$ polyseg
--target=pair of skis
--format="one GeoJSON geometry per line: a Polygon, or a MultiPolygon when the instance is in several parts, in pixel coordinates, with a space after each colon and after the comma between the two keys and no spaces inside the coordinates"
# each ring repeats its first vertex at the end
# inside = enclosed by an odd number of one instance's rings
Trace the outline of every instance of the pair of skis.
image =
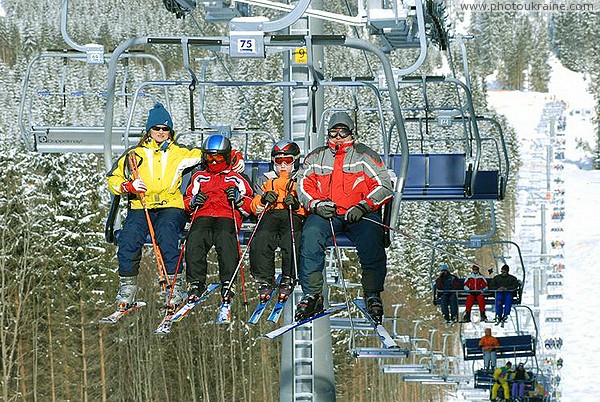
{"type": "Polygon", "coordinates": [[[154,333],[158,335],[166,335],[170,333],[174,322],[179,322],[190,313],[193,308],[206,299],[220,287],[220,283],[211,283],[206,289],[199,298],[191,300],[181,306],[179,309],[172,313],[171,313],[167,307],[164,318],[155,330],[154,333]]]}
{"type": "Polygon", "coordinates": [[[296,328],[300,327],[318,319],[338,312],[347,308],[346,304],[335,304],[324,310],[314,315],[303,320],[298,321],[294,321],[286,325],[284,325],[264,335],[267,339],[274,339],[296,328]]]}
{"type": "Polygon", "coordinates": [[[287,302],[288,298],[284,299],[283,300],[277,297],[277,292],[278,288],[276,286],[271,293],[270,297],[267,301],[263,302],[259,302],[256,308],[250,317],[248,321],[251,324],[257,324],[262,316],[267,307],[272,299],[276,299],[277,301],[270,314],[266,321],[277,323],[278,322],[285,306],[287,302]]]}
{"type": "Polygon", "coordinates": [[[146,306],[146,303],[142,301],[135,302],[125,310],[117,310],[111,314],[107,316],[100,319],[98,323],[114,324],[126,315],[143,307],[146,306]]]}
{"type": "MultiPolygon", "coordinates": [[[[318,319],[341,311],[347,308],[347,304],[335,304],[315,315],[300,321],[295,321],[274,330],[263,336],[269,339],[274,339],[296,328],[300,327],[318,319]]],[[[377,334],[384,348],[389,349],[395,349],[399,347],[382,324],[374,320],[368,313],[363,299],[358,298],[353,300],[353,303],[370,323],[377,334]]]]}
{"type": "Polygon", "coordinates": [[[267,307],[270,303],[272,299],[277,299],[276,303],[267,320],[274,323],[278,322],[289,297],[283,298],[278,297],[279,286],[279,282],[280,278],[277,278],[277,285],[272,290],[269,297],[266,301],[260,301],[253,312],[248,321],[249,323],[254,325],[257,324],[267,307]]]}
{"type": "MultiPolygon", "coordinates": [[[[190,313],[193,308],[206,299],[220,287],[220,283],[211,283],[199,298],[188,302],[184,304],[176,311],[171,313],[169,310],[167,310],[162,321],[155,330],[154,333],[160,335],[164,335],[170,333],[173,323],[181,321],[186,316],[190,313]]],[[[118,322],[122,317],[147,305],[142,301],[137,301],[125,310],[117,310],[108,316],[104,317],[99,320],[100,323],[114,324],[118,322]]],[[[222,306],[219,312],[219,316],[221,315],[221,311],[223,308],[222,306]]]]}

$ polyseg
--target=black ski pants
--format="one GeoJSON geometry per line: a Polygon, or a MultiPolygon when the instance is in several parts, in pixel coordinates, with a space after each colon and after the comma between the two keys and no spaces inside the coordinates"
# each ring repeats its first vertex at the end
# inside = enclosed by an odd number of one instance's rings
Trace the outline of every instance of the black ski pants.
{"type": "Polygon", "coordinates": [[[255,236],[250,246],[250,257],[251,273],[257,281],[272,282],[275,272],[275,250],[279,247],[281,251],[282,269],[282,275],[295,278],[296,267],[293,265],[299,261],[300,242],[303,220],[302,216],[292,213],[296,257],[294,261],[289,209],[274,209],[266,212],[256,230],[255,236]]]}
{"type": "Polygon", "coordinates": [[[216,217],[206,217],[202,216],[195,219],[189,231],[187,240],[185,253],[186,267],[186,276],[188,283],[197,282],[206,283],[208,268],[207,257],[210,250],[214,245],[216,251],[219,270],[219,277],[221,282],[230,281],[234,271],[239,261],[239,254],[234,222],[232,218],[216,217]]]}

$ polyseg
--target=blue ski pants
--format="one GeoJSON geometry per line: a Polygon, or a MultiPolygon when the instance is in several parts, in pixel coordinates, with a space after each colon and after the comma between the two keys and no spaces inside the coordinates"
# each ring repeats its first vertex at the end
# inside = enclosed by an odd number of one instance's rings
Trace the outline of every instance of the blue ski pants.
{"type": "Polygon", "coordinates": [[[440,291],[440,298],[441,310],[444,318],[454,317],[458,317],[458,303],[457,294],[454,292],[446,292],[440,291]]]}
{"type": "MultiPolygon", "coordinates": [[[[386,262],[387,264],[384,242],[385,233],[382,227],[374,223],[362,219],[354,223],[348,223],[343,220],[343,216],[337,216],[332,219],[335,234],[344,233],[355,244],[362,270],[362,278],[361,282],[365,293],[377,293],[383,291],[387,271],[386,262]]],[[[307,218],[304,225],[301,238],[299,273],[300,282],[304,294],[322,294],[323,280],[323,271],[325,264],[326,248],[333,245],[333,237],[329,220],[312,213],[307,218]]],[[[380,213],[372,212],[365,216],[381,223],[380,213]]]]}
{"type": "Polygon", "coordinates": [[[495,298],[495,312],[497,316],[508,316],[510,313],[512,305],[513,291],[496,291],[495,298]]]}
{"type": "MultiPolygon", "coordinates": [[[[148,210],[154,230],[156,241],[160,249],[168,274],[174,274],[179,256],[179,241],[183,234],[184,227],[187,220],[187,215],[184,210],[177,208],[160,208],[148,210]]],[[[143,247],[149,234],[149,230],[144,210],[129,209],[118,240],[118,248],[117,255],[119,263],[119,276],[137,276],[143,247]]]]}

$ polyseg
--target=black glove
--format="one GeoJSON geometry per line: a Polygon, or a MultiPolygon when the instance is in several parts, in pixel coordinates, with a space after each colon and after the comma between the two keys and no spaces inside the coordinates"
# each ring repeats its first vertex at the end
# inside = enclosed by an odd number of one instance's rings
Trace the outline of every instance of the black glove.
{"type": "Polygon", "coordinates": [[[283,203],[287,206],[291,206],[293,210],[297,210],[300,206],[300,203],[297,197],[291,194],[289,194],[283,199],[283,203]]]}
{"type": "Polygon", "coordinates": [[[334,203],[332,201],[328,200],[323,200],[325,201],[319,201],[315,206],[313,209],[316,214],[326,219],[328,219],[334,217],[336,213],[336,207],[334,203]]]}
{"type": "Polygon", "coordinates": [[[192,198],[190,205],[193,209],[200,208],[204,205],[208,197],[205,193],[204,193],[200,191],[192,198]]]}
{"type": "Polygon", "coordinates": [[[358,221],[366,214],[371,211],[367,203],[362,201],[348,209],[345,215],[345,219],[350,223],[353,223],[358,221]]]}
{"type": "Polygon", "coordinates": [[[242,195],[240,193],[236,187],[228,187],[228,188],[224,190],[227,196],[227,200],[230,202],[233,202],[236,207],[240,207],[243,203],[244,200],[242,195]]]}
{"type": "Polygon", "coordinates": [[[277,193],[273,191],[267,191],[262,195],[261,199],[261,203],[264,205],[269,204],[273,204],[277,201],[278,197],[277,193]]]}

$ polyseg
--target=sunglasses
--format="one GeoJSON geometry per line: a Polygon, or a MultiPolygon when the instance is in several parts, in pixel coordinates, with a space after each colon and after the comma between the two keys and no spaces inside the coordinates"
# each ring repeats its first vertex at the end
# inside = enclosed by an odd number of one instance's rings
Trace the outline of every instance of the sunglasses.
{"type": "Polygon", "coordinates": [[[275,156],[273,159],[274,163],[277,164],[281,164],[286,163],[284,164],[291,165],[294,161],[294,157],[292,156],[275,156]]]}
{"type": "Polygon", "coordinates": [[[209,162],[217,162],[217,163],[226,161],[225,160],[225,156],[224,156],[220,154],[207,154],[206,156],[206,160],[209,162]]]}
{"type": "Polygon", "coordinates": [[[345,138],[352,134],[352,131],[346,128],[333,128],[328,130],[328,134],[329,138],[333,138],[338,137],[345,138]]]}
{"type": "Polygon", "coordinates": [[[151,130],[158,131],[164,131],[169,132],[172,130],[167,126],[155,126],[151,127],[151,130]]]}

